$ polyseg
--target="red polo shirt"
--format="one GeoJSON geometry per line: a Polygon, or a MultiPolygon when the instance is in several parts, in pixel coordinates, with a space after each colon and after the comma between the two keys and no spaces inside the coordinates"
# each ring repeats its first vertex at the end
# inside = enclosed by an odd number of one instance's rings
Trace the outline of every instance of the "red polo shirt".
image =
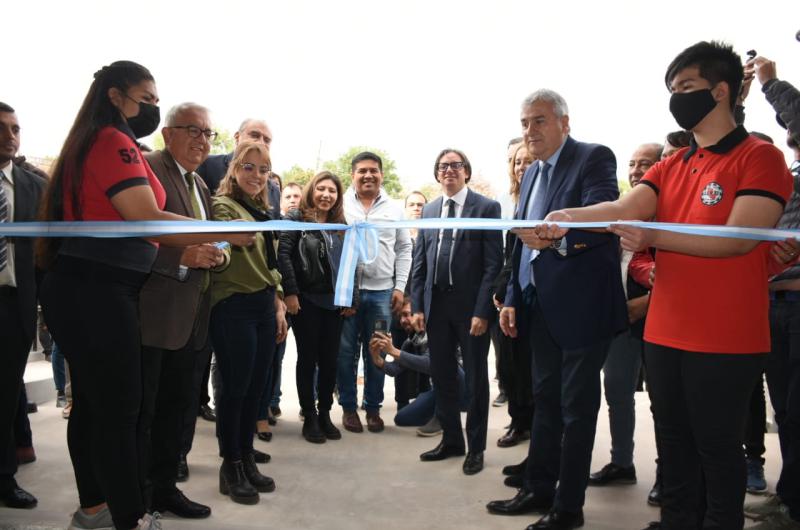
{"type": "MultiPolygon", "coordinates": [[[[142,155],[135,141],[124,128],[108,126],[100,130],[84,162],[80,194],[81,208],[81,219],[88,221],[119,221],[123,219],[110,201],[112,197],[121,191],[138,185],[149,185],[154,192],[158,206],[163,209],[166,199],[166,194],[160,182],[142,155]]],[[[72,208],[70,179],[66,179],[64,187],[64,220],[77,220],[72,208]]]]}
{"type": "MultiPolygon", "coordinates": [[[[651,298],[644,338],[649,342],[687,351],[715,353],[759,353],[771,350],[768,313],[769,303],[766,283],[770,243],[763,242],[745,255],[727,258],[705,258],[661,250],[656,252],[656,279],[651,298]]],[[[792,188],[792,180],[782,153],[771,144],[750,136],[741,125],[713,146],[701,148],[694,144],[651,168],[641,181],[658,194],[656,218],[657,222],[726,225],[736,197],[747,195],[767,197],[785,206],[792,188]]]]}

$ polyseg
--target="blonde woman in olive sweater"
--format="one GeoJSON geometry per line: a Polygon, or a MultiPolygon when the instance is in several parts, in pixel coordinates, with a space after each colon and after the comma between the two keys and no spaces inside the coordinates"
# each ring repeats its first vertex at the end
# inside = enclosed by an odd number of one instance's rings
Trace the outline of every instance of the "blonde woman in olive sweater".
{"type": "MultiPolygon", "coordinates": [[[[271,232],[259,232],[252,247],[233,246],[225,249],[230,258],[228,266],[213,275],[210,333],[222,382],[217,410],[218,430],[222,448],[223,462],[220,471],[220,492],[231,497],[236,503],[253,504],[259,502],[259,492],[269,492],[275,489],[274,480],[259,473],[253,454],[253,427],[256,421],[258,403],[277,344],[285,339],[287,329],[275,249],[276,236],[271,232]]],[[[270,219],[267,186],[271,167],[269,153],[264,145],[247,142],[239,144],[215,198],[213,208],[215,219],[225,221],[235,220],[261,221],[270,219]]]]}

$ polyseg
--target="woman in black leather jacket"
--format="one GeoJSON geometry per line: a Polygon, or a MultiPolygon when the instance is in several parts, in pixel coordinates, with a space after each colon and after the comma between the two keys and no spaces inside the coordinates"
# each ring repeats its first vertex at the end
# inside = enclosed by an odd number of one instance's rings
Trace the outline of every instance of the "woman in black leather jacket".
{"type": "MultiPolygon", "coordinates": [[[[334,290],[342,248],[343,234],[337,231],[283,231],[280,237],[278,259],[287,310],[292,316],[297,348],[296,380],[299,398],[304,418],[302,433],[306,441],[320,443],[341,438],[341,432],[331,423],[330,415],[336,378],[337,362],[343,316],[350,316],[355,312],[357,289],[354,291],[353,308],[341,308],[334,305],[334,290]],[[314,404],[314,374],[318,367],[318,405],[314,404]]],[[[299,209],[288,212],[287,219],[321,223],[346,223],[343,208],[343,187],[339,177],[327,171],[323,171],[315,176],[304,189],[299,209]]]]}

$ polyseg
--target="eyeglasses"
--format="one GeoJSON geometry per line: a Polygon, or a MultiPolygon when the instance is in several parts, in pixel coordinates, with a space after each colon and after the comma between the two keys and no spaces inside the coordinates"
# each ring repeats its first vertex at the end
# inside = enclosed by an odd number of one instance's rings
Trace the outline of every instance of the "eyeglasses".
{"type": "Polygon", "coordinates": [[[451,167],[455,172],[465,167],[465,162],[451,162],[449,163],[439,163],[437,167],[438,172],[444,173],[451,167]]]}
{"type": "Polygon", "coordinates": [[[218,137],[218,133],[210,129],[201,129],[198,127],[189,125],[191,126],[173,126],[169,128],[186,129],[188,135],[193,138],[199,138],[201,134],[205,136],[209,141],[213,141],[218,137]]]}
{"type": "MultiPolygon", "coordinates": [[[[239,165],[246,173],[251,173],[256,170],[256,165],[249,163],[243,163],[239,165]]],[[[271,168],[268,166],[258,166],[257,170],[259,174],[264,175],[269,175],[271,172],[271,168]]]]}

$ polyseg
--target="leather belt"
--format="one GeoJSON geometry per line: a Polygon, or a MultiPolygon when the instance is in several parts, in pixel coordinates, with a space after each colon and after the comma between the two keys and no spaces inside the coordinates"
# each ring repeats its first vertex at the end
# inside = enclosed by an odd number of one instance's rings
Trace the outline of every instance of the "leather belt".
{"type": "Polygon", "coordinates": [[[800,291],[788,290],[781,290],[777,291],[770,291],[770,301],[779,301],[800,302],[800,291]]]}

